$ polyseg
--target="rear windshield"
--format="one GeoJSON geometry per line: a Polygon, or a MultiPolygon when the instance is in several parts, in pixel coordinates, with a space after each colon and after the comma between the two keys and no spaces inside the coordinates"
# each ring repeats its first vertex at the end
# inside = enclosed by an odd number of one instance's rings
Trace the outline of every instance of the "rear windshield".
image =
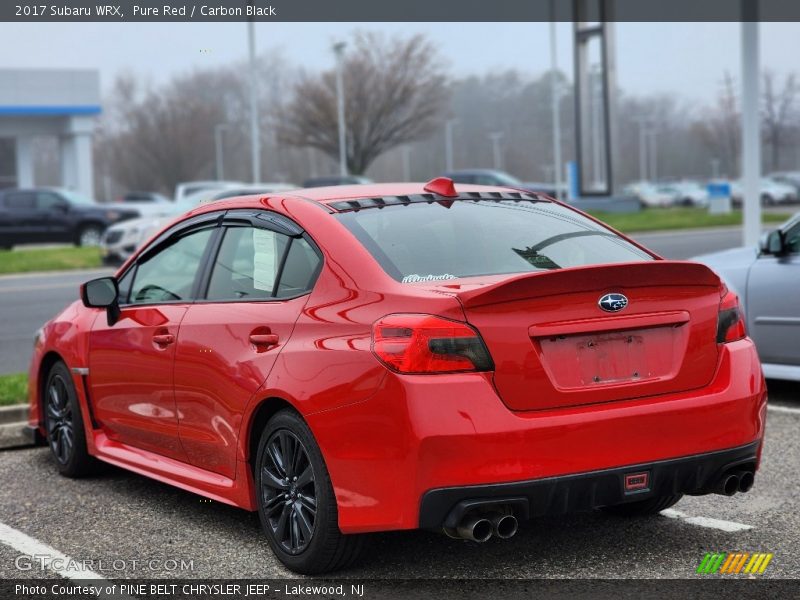
{"type": "Polygon", "coordinates": [[[597,264],[653,260],[653,257],[601,226],[571,210],[549,202],[515,201],[456,201],[449,203],[416,203],[365,209],[336,215],[370,252],[389,275],[402,282],[441,280],[470,276],[521,273],[597,264]]]}

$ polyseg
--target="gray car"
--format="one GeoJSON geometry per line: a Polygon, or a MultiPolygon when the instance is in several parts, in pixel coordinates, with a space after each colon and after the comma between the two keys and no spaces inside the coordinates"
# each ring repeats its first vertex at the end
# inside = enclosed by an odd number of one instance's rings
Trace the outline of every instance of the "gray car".
{"type": "Polygon", "coordinates": [[[800,381],[800,212],[778,228],[763,235],[758,248],[744,247],[696,257],[692,260],[706,264],[718,273],[732,290],[738,294],[745,312],[749,336],[755,341],[763,366],[765,376],[770,378],[800,381]]]}

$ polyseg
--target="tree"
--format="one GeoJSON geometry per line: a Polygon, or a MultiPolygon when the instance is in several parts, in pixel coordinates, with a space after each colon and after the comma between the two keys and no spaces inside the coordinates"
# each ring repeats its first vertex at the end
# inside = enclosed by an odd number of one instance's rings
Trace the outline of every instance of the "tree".
{"type": "Polygon", "coordinates": [[[789,127],[789,120],[794,117],[794,109],[798,92],[798,88],[794,73],[786,77],[782,90],[778,90],[773,71],[768,70],[763,73],[762,118],[764,139],[770,149],[770,158],[771,170],[775,171],[780,168],[780,152],[785,142],[786,133],[789,127]]]}
{"type": "Polygon", "coordinates": [[[736,93],[734,87],[734,81],[730,74],[726,72],[723,79],[721,90],[719,94],[716,109],[707,111],[704,119],[696,124],[696,131],[705,144],[721,162],[724,172],[731,176],[738,172],[741,144],[741,120],[736,93]]]}
{"type": "MultiPolygon", "coordinates": [[[[347,167],[350,173],[362,174],[378,156],[395,147],[426,138],[434,130],[448,98],[448,86],[433,45],[420,34],[404,40],[397,38],[386,40],[375,33],[358,33],[342,64],[345,105],[347,167]]],[[[278,138],[289,146],[316,148],[334,159],[339,155],[336,80],[335,69],[316,75],[302,75],[295,86],[292,98],[284,107],[278,125],[278,138]]]]}

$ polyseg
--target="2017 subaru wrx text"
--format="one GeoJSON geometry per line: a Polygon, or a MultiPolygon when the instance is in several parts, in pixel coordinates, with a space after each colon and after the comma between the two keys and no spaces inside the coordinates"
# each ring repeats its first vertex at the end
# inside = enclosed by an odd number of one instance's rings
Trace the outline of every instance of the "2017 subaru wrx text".
{"type": "Polygon", "coordinates": [[[518,520],[596,509],[627,515],[650,514],[675,504],[684,494],[747,492],[759,465],[766,413],[766,389],[756,351],[745,330],[738,301],[713,272],[697,263],[666,261],[599,222],[546,196],[505,188],[458,186],[443,178],[424,184],[387,184],[313,189],[232,199],[203,206],[181,217],[149,241],[113,276],[85,283],[77,300],[38,332],[30,374],[30,430],[49,442],[59,472],[72,478],[91,472],[99,459],[259,514],[268,540],[278,559],[296,572],[319,573],[348,566],[359,556],[366,532],[426,528],[477,541],[514,536],[518,520]]]}

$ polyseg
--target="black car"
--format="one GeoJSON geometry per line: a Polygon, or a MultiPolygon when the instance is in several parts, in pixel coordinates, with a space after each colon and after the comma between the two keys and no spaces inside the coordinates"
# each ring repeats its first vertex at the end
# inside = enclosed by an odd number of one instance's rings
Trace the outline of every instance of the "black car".
{"type": "Polygon", "coordinates": [[[339,175],[333,175],[331,176],[326,176],[311,178],[304,181],[303,186],[305,188],[321,187],[345,185],[355,185],[372,183],[372,180],[364,177],[352,175],[341,176],[339,175]]]}
{"type": "Polygon", "coordinates": [[[7,189],[0,191],[0,248],[7,249],[20,244],[66,242],[81,246],[98,245],[105,229],[112,223],[139,216],[138,211],[101,205],[72,191],[52,188],[38,188],[34,189],[7,189]]]}

